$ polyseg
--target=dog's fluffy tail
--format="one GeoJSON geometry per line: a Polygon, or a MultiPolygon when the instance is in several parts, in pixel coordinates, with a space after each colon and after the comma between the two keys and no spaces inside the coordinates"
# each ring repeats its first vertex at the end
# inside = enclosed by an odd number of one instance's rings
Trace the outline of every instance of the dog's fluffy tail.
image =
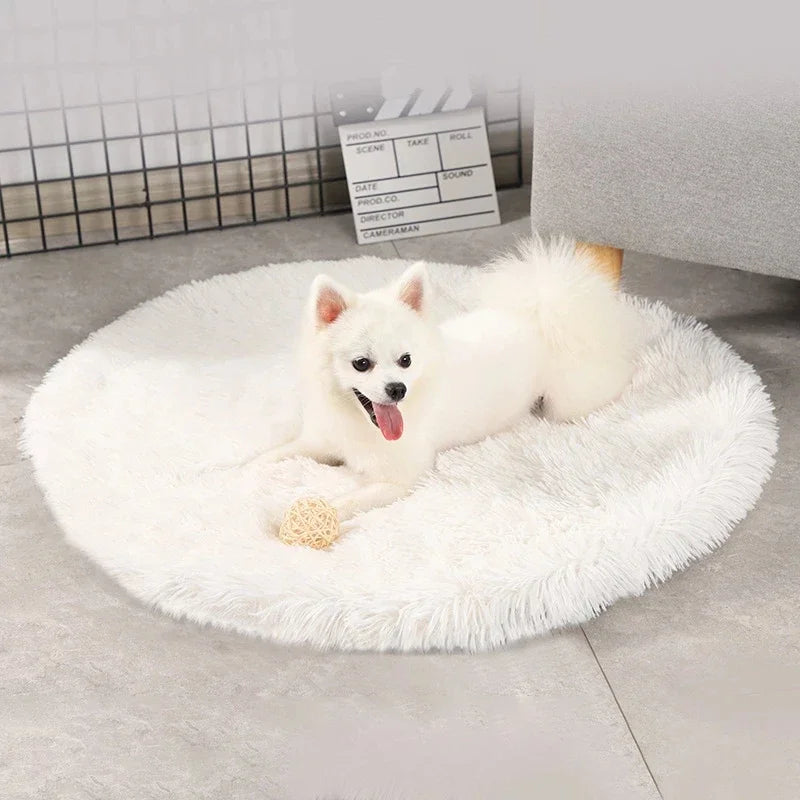
{"type": "Polygon", "coordinates": [[[619,396],[631,378],[634,356],[640,337],[638,316],[620,294],[612,281],[593,261],[590,254],[577,250],[574,241],[562,238],[546,242],[539,237],[519,243],[515,250],[490,262],[488,273],[480,279],[482,305],[516,311],[530,319],[542,344],[542,364],[538,365],[543,379],[545,413],[552,419],[567,420],[580,418],[619,396]]]}

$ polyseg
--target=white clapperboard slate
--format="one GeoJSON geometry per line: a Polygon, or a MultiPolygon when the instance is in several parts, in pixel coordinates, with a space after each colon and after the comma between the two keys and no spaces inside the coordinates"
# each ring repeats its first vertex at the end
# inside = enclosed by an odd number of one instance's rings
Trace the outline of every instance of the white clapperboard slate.
{"type": "Polygon", "coordinates": [[[332,110],[338,125],[358,243],[363,244],[496,225],[500,219],[481,96],[467,84],[450,88],[445,86],[415,91],[400,97],[384,98],[379,83],[348,84],[332,87],[332,110]]]}

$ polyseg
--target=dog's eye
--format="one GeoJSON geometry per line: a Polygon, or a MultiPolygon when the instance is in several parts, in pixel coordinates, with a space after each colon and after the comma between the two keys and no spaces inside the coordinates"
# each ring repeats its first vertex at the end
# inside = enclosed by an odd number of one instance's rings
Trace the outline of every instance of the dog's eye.
{"type": "Polygon", "coordinates": [[[363,357],[355,359],[351,362],[354,369],[360,372],[365,372],[369,370],[372,366],[372,362],[367,358],[363,357]]]}
{"type": "Polygon", "coordinates": [[[398,365],[402,368],[408,368],[411,364],[411,358],[410,354],[406,353],[406,354],[402,355],[398,361],[398,365]]]}

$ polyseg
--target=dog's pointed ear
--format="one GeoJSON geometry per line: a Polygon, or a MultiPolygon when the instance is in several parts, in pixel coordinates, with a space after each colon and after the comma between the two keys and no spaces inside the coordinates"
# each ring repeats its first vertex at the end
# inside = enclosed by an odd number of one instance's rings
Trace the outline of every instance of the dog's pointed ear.
{"type": "Polygon", "coordinates": [[[425,263],[418,261],[409,267],[401,276],[397,283],[397,294],[400,300],[417,312],[422,313],[426,308],[430,298],[430,281],[425,263]]]}
{"type": "Polygon", "coordinates": [[[318,275],[313,281],[311,289],[311,310],[313,318],[317,327],[324,327],[334,322],[348,306],[350,299],[350,291],[326,275],[318,275]]]}

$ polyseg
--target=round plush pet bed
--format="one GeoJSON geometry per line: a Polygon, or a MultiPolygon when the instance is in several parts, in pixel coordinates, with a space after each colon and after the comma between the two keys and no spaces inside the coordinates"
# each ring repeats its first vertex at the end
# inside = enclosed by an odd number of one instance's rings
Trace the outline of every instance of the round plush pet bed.
{"type": "MultiPolygon", "coordinates": [[[[299,417],[293,382],[293,344],[310,282],[321,271],[359,290],[382,284],[402,271],[405,261],[364,259],[281,264],[186,285],[141,306],[89,337],[51,370],[33,396],[25,419],[24,440],[39,482],[66,537],[138,598],[170,614],[281,641],[355,650],[486,649],[592,617],[619,598],[635,595],[718,546],[756,501],[773,463],[777,432],[770,402],[756,373],[708,329],[657,304],[631,299],[643,317],[647,334],[632,383],[619,401],[576,424],[553,424],[533,416],[515,429],[477,444],[441,453],[435,467],[405,500],[362,514],[331,549],[322,551],[284,545],[273,533],[275,522],[294,499],[305,495],[335,496],[355,486],[347,471],[302,459],[267,465],[256,457],[293,432],[299,417]]],[[[451,314],[467,302],[479,271],[454,265],[431,265],[440,316],[451,314]]]]}

